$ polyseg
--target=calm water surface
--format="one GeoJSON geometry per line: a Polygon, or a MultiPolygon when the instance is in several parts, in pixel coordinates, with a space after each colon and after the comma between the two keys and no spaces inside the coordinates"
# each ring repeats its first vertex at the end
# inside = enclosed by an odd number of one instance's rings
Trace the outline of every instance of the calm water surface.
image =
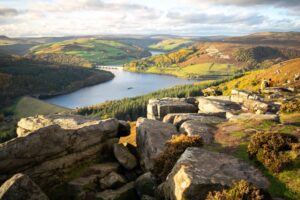
{"type": "Polygon", "coordinates": [[[124,71],[121,69],[111,69],[107,70],[115,74],[115,78],[113,80],[103,83],[89,87],[84,88],[69,94],[59,96],[51,98],[46,100],[47,102],[62,106],[69,108],[73,108],[92,105],[110,100],[114,100],[121,99],[127,97],[132,97],[141,95],[145,94],[161,89],[171,87],[177,85],[189,84],[195,82],[192,80],[188,80],[170,76],[164,75],[144,74],[128,72],[124,71]]]}
{"type": "MultiPolygon", "coordinates": [[[[105,101],[121,99],[127,97],[131,97],[143,95],[160,89],[167,88],[177,85],[189,84],[195,82],[192,80],[188,80],[171,76],[165,75],[145,74],[123,71],[121,67],[118,69],[107,69],[107,71],[110,71],[115,74],[115,78],[113,80],[103,83],[81,89],[69,94],[57,96],[52,98],[46,99],[47,102],[62,106],[69,108],[73,108],[87,106],[105,102],[105,101]]],[[[155,51],[151,51],[152,55],[162,54],[162,52],[155,51]]]]}

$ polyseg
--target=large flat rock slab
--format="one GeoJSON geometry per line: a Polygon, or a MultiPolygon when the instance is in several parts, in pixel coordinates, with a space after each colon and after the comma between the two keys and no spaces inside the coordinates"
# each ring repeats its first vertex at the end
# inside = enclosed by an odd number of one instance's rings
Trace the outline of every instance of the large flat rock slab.
{"type": "Polygon", "coordinates": [[[207,144],[209,144],[213,142],[214,138],[214,132],[215,128],[211,124],[203,123],[203,121],[199,120],[191,120],[184,122],[180,127],[180,133],[187,133],[188,136],[198,135],[202,138],[204,143],[207,144]]]}
{"type": "Polygon", "coordinates": [[[260,171],[245,162],[226,154],[208,151],[201,148],[194,148],[190,147],[183,153],[168,176],[164,184],[164,194],[166,199],[175,200],[201,200],[205,199],[209,191],[219,190],[231,185],[234,180],[238,181],[242,179],[246,180],[262,188],[267,188],[269,184],[268,180],[264,177],[260,171]]]}
{"type": "Polygon", "coordinates": [[[82,116],[64,115],[52,115],[48,116],[29,117],[21,120],[18,125],[22,128],[23,134],[18,137],[4,143],[0,144],[0,181],[7,179],[7,176],[20,172],[26,172],[36,182],[40,185],[40,180],[50,183],[51,179],[56,177],[56,175],[61,174],[60,170],[65,171],[69,168],[73,168],[79,163],[90,162],[103,154],[104,150],[108,148],[106,143],[111,139],[117,138],[119,127],[119,122],[117,119],[97,120],[87,118],[82,116]]]}
{"type": "Polygon", "coordinates": [[[160,99],[150,99],[148,104],[147,107],[147,118],[150,119],[161,120],[165,117],[164,116],[170,113],[196,113],[198,110],[194,103],[191,99],[179,98],[164,98],[160,99]]]}
{"type": "Polygon", "coordinates": [[[165,144],[174,134],[178,134],[177,130],[175,126],[169,123],[164,123],[160,121],[143,118],[139,118],[137,121],[137,133],[136,137],[137,149],[139,153],[142,162],[144,166],[147,170],[153,169],[153,159],[163,152],[165,148],[165,144]]]}
{"type": "Polygon", "coordinates": [[[228,97],[215,97],[211,96],[213,97],[197,97],[199,111],[204,112],[228,112],[235,113],[240,111],[241,110],[241,106],[237,103],[230,101],[230,98],[228,97]]]}

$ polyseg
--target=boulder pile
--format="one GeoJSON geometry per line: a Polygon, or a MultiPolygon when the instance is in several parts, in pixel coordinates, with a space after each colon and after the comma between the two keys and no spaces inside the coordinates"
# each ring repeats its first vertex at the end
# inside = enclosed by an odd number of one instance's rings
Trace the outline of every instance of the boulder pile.
{"type": "Polygon", "coordinates": [[[166,143],[175,136],[182,134],[200,137],[201,146],[213,143],[216,125],[228,121],[239,121],[253,119],[279,121],[277,110],[272,108],[272,104],[266,101],[259,95],[243,91],[233,90],[231,96],[215,96],[188,98],[173,98],[151,99],[147,107],[147,118],[138,118],[136,126],[136,147],[130,144],[119,144],[119,137],[129,135],[130,129],[129,123],[115,119],[100,120],[71,115],[55,115],[31,117],[22,119],[18,122],[17,133],[18,137],[4,143],[0,144],[0,183],[4,183],[0,188],[0,199],[6,200],[13,199],[22,199],[17,195],[21,195],[27,199],[77,199],[82,200],[89,199],[112,200],[152,200],[159,199],[182,200],[204,200],[209,191],[222,189],[231,185],[233,181],[245,180],[262,188],[268,187],[269,183],[259,170],[249,164],[230,155],[211,151],[202,147],[191,147],[179,153],[180,157],[177,161],[167,177],[161,182],[154,174],[155,161],[167,148],[166,143]]]}

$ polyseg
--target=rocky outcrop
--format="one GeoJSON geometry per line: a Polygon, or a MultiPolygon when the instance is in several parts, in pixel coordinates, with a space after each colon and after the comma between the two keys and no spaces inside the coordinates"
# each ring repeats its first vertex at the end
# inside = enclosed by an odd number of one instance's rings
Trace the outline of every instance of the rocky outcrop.
{"type": "Polygon", "coordinates": [[[155,196],[155,189],[157,185],[156,184],[156,180],[154,176],[151,172],[147,172],[136,179],[135,184],[135,188],[137,192],[139,197],[141,198],[146,195],[149,196],[155,196]]]}
{"type": "Polygon", "coordinates": [[[139,118],[137,121],[137,133],[136,138],[137,148],[140,156],[141,162],[147,170],[151,170],[153,167],[153,159],[165,150],[165,144],[174,134],[178,134],[177,130],[175,126],[171,124],[149,119],[143,118],[139,118]]]}
{"type": "Polygon", "coordinates": [[[200,200],[205,199],[209,191],[219,190],[223,188],[231,185],[233,180],[239,180],[244,179],[262,188],[267,188],[269,184],[268,180],[264,177],[260,171],[246,163],[229,155],[221,153],[213,152],[199,148],[192,148],[190,147],[183,153],[168,176],[163,186],[166,199],[175,200],[200,200]]]}
{"type": "Polygon", "coordinates": [[[3,200],[48,200],[48,198],[43,192],[28,176],[24,174],[18,173],[13,176],[4,183],[0,188],[0,199],[3,200]]]}
{"type": "Polygon", "coordinates": [[[240,111],[241,110],[241,106],[237,103],[230,101],[230,98],[228,97],[219,96],[217,97],[197,97],[199,111],[204,112],[227,112],[236,113],[240,111]]]}
{"type": "Polygon", "coordinates": [[[133,200],[137,199],[137,196],[134,187],[134,182],[131,182],[117,189],[113,190],[106,190],[102,192],[100,192],[95,195],[95,199],[100,200],[133,200]]]}
{"type": "Polygon", "coordinates": [[[130,153],[130,152],[124,145],[120,144],[114,144],[113,149],[113,150],[115,157],[122,166],[128,170],[130,170],[136,167],[137,165],[137,160],[135,156],[130,153]]]}
{"type": "Polygon", "coordinates": [[[201,136],[202,139],[205,144],[209,144],[213,142],[214,138],[214,133],[213,133],[215,129],[214,126],[211,125],[206,123],[203,123],[203,121],[195,120],[191,120],[184,122],[180,127],[180,133],[187,133],[188,136],[198,135],[201,136]]]}
{"type": "MultiPolygon", "coordinates": [[[[216,119],[218,122],[219,124],[220,120],[222,120],[226,119],[226,112],[213,112],[209,113],[205,112],[201,112],[197,113],[176,113],[168,114],[164,117],[163,122],[167,123],[171,123],[177,125],[177,126],[182,124],[184,121],[191,120],[197,120],[197,119],[201,120],[202,118],[204,121],[206,116],[208,121],[216,121],[212,119],[216,119]]],[[[208,123],[210,122],[206,122],[208,123]]]]}
{"type": "Polygon", "coordinates": [[[117,119],[98,120],[94,120],[80,116],[66,115],[52,115],[50,116],[45,116],[31,117],[20,120],[18,124],[18,133],[19,137],[1,144],[0,145],[0,179],[5,180],[11,175],[19,172],[23,172],[30,176],[36,183],[43,187],[47,185],[48,187],[53,183],[63,180],[63,175],[79,163],[81,164],[101,159],[98,155],[105,156],[106,149],[112,149],[111,145],[119,140],[110,140],[117,137],[120,123],[117,119]]]}
{"type": "Polygon", "coordinates": [[[231,96],[230,100],[234,102],[240,103],[244,103],[244,101],[249,100],[263,101],[263,97],[260,95],[255,93],[242,90],[235,90],[235,89],[231,91],[231,96]]]}
{"type": "Polygon", "coordinates": [[[187,98],[188,99],[182,98],[163,98],[161,99],[150,99],[148,104],[147,107],[147,118],[150,119],[161,120],[165,117],[164,116],[170,113],[196,113],[198,109],[195,105],[195,99],[187,98]]]}

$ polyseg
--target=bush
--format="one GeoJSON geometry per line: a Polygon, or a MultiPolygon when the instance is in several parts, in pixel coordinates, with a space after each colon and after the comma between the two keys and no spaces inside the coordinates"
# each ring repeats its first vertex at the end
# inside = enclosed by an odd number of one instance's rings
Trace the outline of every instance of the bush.
{"type": "Polygon", "coordinates": [[[300,112],[300,99],[298,98],[296,99],[295,99],[288,101],[284,101],[281,106],[281,111],[285,113],[287,113],[300,112]]]}
{"type": "Polygon", "coordinates": [[[171,171],[173,167],[181,155],[185,150],[186,148],[191,147],[201,147],[203,144],[202,138],[199,136],[189,136],[182,134],[180,135],[175,135],[166,143],[166,147],[165,151],[156,158],[154,164],[154,168],[153,173],[163,182],[171,171]]]}
{"type": "Polygon", "coordinates": [[[219,192],[220,191],[210,192],[207,197],[206,200],[270,200],[271,196],[266,192],[264,190],[260,189],[244,180],[242,180],[238,182],[234,182],[233,187],[228,189],[224,189],[223,191],[219,192]]]}
{"type": "Polygon", "coordinates": [[[251,159],[256,159],[272,172],[279,172],[283,170],[291,161],[291,160],[286,152],[292,150],[293,144],[298,142],[297,138],[294,136],[286,134],[272,133],[258,133],[253,135],[248,146],[248,154],[251,159]]]}

